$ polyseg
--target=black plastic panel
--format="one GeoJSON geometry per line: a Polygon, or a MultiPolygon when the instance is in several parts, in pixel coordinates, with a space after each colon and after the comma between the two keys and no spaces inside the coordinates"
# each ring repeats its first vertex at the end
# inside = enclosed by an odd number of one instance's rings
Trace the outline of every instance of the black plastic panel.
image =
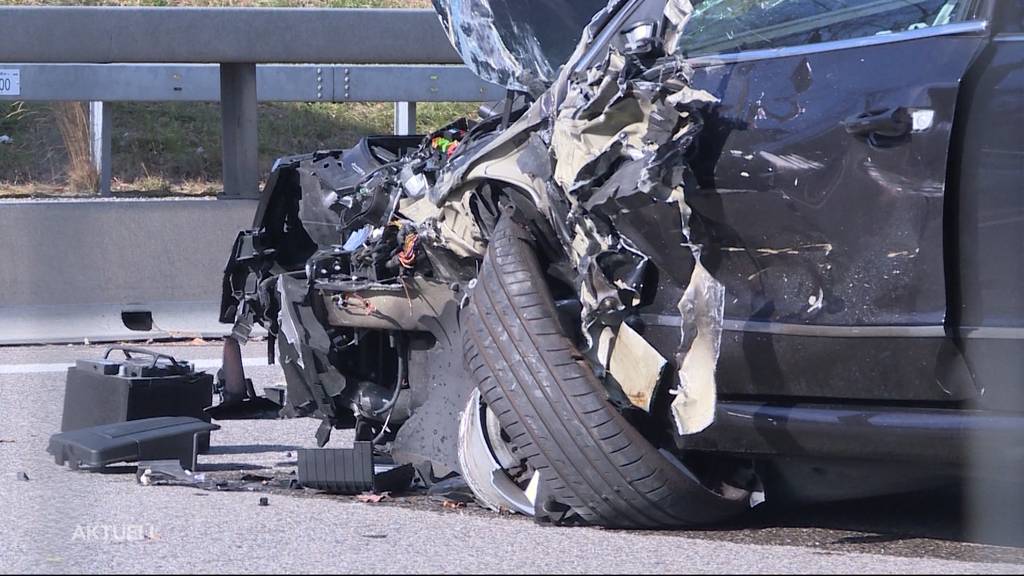
{"type": "Polygon", "coordinates": [[[195,470],[200,437],[221,427],[190,417],[161,417],[99,426],[56,434],[51,437],[47,451],[55,457],[55,461],[61,465],[66,463],[73,468],[102,468],[110,464],[146,460],[178,459],[184,469],[195,470]]]}
{"type": "Polygon", "coordinates": [[[298,454],[298,481],[301,486],[339,494],[357,494],[374,490],[374,470],[372,446],[371,442],[355,442],[352,449],[299,449],[298,454]]]}

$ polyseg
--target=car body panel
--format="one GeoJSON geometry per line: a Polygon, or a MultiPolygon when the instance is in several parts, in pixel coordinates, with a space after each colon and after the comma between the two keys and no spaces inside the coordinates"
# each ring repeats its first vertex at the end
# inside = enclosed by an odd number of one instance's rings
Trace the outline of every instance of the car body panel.
{"type": "Polygon", "coordinates": [[[720,388],[725,393],[810,396],[852,399],[958,401],[978,396],[958,350],[944,329],[948,302],[944,226],[947,163],[954,117],[962,79],[988,39],[982,33],[931,36],[868,46],[820,46],[821,51],[788,56],[782,48],[777,57],[698,67],[693,83],[722,99],[707,122],[693,165],[700,186],[689,200],[712,238],[707,256],[718,264],[712,271],[727,287],[720,388]],[[904,140],[874,142],[847,132],[844,122],[868,111],[902,109],[921,119],[904,140]],[[803,331],[793,335],[792,324],[803,331]]]}
{"type": "MultiPolygon", "coordinates": [[[[1015,14],[1008,13],[971,77],[969,96],[963,109],[959,165],[954,173],[958,178],[958,200],[951,219],[956,225],[958,244],[953,260],[959,264],[957,293],[959,306],[954,308],[969,366],[985,392],[980,401],[982,405],[995,409],[1024,407],[1024,290],[1024,188],[1024,40],[1024,3],[1018,3],[1015,14]]],[[[1008,1],[1002,8],[1013,8],[1008,1]]]]}

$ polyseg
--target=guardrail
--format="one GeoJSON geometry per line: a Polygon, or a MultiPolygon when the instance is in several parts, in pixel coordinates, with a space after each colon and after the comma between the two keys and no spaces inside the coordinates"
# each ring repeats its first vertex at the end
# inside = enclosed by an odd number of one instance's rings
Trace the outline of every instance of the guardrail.
{"type": "Polygon", "coordinates": [[[396,101],[396,132],[414,131],[416,101],[483,101],[501,98],[505,90],[477,79],[463,64],[448,42],[434,12],[425,10],[116,8],[96,7],[0,7],[0,100],[52,101],[78,100],[91,102],[94,159],[109,191],[110,117],[105,101],[222,101],[224,193],[222,199],[25,201],[0,201],[0,268],[8,272],[0,276],[0,344],[161,338],[188,335],[224,335],[230,328],[217,322],[221,271],[236,230],[250,226],[256,203],[251,197],[258,193],[257,101],[396,101]],[[130,330],[121,319],[124,313],[151,317],[152,330],[130,330]]]}
{"type": "Polygon", "coordinates": [[[395,133],[414,133],[416,101],[475,101],[501,98],[504,89],[482,81],[465,68],[446,38],[433,10],[351,9],[45,7],[1,7],[0,16],[6,30],[0,36],[0,100],[89,100],[93,156],[100,178],[100,193],[110,193],[110,118],[105,101],[221,101],[224,196],[252,196],[258,193],[257,101],[345,102],[350,101],[395,101],[395,133]]]}

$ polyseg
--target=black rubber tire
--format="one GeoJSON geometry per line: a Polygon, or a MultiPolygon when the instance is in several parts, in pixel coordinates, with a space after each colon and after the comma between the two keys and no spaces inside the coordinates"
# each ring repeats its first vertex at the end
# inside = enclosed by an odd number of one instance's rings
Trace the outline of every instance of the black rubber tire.
{"type": "Polygon", "coordinates": [[[559,329],[554,304],[527,230],[506,216],[496,228],[462,320],[466,362],[488,404],[497,415],[506,433],[545,481],[547,490],[560,502],[572,507],[587,523],[618,528],[665,528],[717,522],[740,513],[747,506],[744,501],[728,500],[706,488],[647,441],[607,400],[607,395],[593,371],[571,342],[559,329]]]}

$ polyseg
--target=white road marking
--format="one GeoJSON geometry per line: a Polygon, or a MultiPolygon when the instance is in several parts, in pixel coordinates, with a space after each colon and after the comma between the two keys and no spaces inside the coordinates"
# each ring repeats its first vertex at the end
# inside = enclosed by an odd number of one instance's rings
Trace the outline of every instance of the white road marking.
{"type": "MultiPolygon", "coordinates": [[[[64,363],[41,363],[9,364],[0,364],[0,375],[54,373],[63,372],[74,365],[74,361],[64,363]]],[[[191,360],[195,369],[204,370],[221,368],[221,358],[191,360]]],[[[253,358],[243,358],[243,367],[268,365],[265,357],[255,357],[253,358]]]]}

